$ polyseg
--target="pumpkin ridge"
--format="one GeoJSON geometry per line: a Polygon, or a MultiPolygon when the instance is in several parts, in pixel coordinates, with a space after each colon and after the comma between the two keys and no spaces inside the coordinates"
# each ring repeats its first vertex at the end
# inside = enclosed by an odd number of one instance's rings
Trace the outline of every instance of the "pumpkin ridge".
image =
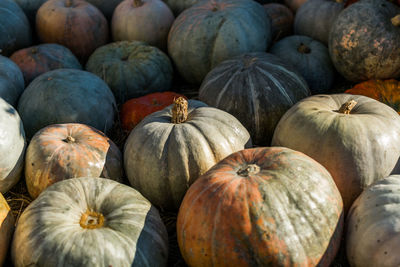
{"type": "MultiPolygon", "coordinates": [[[[216,102],[215,106],[218,107],[220,104],[221,99],[224,94],[230,85],[231,85],[232,81],[237,77],[235,76],[241,72],[239,69],[234,73],[233,73],[224,86],[221,90],[216,100],[216,102]]],[[[216,80],[222,76],[223,76],[224,72],[221,72],[223,73],[219,76],[215,75],[217,76],[215,78],[208,81],[207,82],[205,86],[206,88],[208,84],[211,83],[216,80]]]]}
{"type": "Polygon", "coordinates": [[[227,18],[223,17],[222,18],[218,25],[216,29],[216,32],[213,37],[211,41],[210,39],[210,43],[212,44],[209,54],[211,55],[208,68],[209,69],[211,70],[213,68],[214,64],[214,52],[218,37],[220,33],[221,29],[226,21],[226,19],[227,18]]]}

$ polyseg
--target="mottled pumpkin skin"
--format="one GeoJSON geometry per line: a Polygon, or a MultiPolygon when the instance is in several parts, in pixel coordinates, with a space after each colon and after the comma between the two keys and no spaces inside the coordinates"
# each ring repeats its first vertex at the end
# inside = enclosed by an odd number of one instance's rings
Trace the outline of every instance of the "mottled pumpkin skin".
{"type": "Polygon", "coordinates": [[[189,189],[185,196],[179,211],[177,221],[177,233],[178,243],[183,257],[190,266],[329,266],[338,251],[343,225],[343,203],[337,187],[328,171],[315,161],[302,153],[285,148],[249,148],[232,154],[221,161],[196,181],[189,189]],[[244,174],[243,170],[254,165],[259,167],[259,172],[244,174]]]}
{"type": "Polygon", "coordinates": [[[120,116],[122,127],[125,131],[130,131],[141,121],[150,114],[160,110],[174,103],[172,102],[179,97],[184,97],[183,95],[173,92],[164,92],[162,93],[154,93],[143,96],[138,98],[134,98],[129,100],[122,105],[121,109],[120,116]]]}
{"type": "Polygon", "coordinates": [[[172,82],[173,74],[173,69],[172,64],[167,55],[157,48],[138,41],[121,41],[108,44],[97,49],[90,57],[86,65],[86,69],[100,77],[109,85],[115,96],[118,103],[123,103],[129,99],[138,97],[155,92],[161,92],[169,90],[172,82]]]}
{"type": "MultiPolygon", "coordinates": [[[[146,266],[167,266],[168,244],[167,232],[156,208],[138,192],[130,187],[108,179],[101,179],[84,177],[59,182],[49,187],[35,200],[28,206],[19,219],[11,246],[11,255],[15,267],[30,266],[41,266],[45,267],[60,266],[85,266],[90,267],[133,266],[137,267],[146,266]],[[103,215],[104,225],[92,229],[83,227],[81,223],[82,217],[90,211],[103,215]]],[[[97,218],[91,222],[95,223],[97,218]]]]}
{"type": "Polygon", "coordinates": [[[30,82],[39,75],[52,70],[62,68],[67,68],[82,69],[82,67],[78,60],[72,53],[69,49],[61,45],[57,44],[39,44],[39,45],[26,48],[17,51],[13,53],[9,58],[16,63],[21,70],[23,74],[26,86],[27,84],[28,86],[30,82]]]}
{"type": "Polygon", "coordinates": [[[6,101],[13,106],[16,106],[18,99],[22,93],[25,88],[23,74],[17,64],[8,58],[0,55],[0,97],[6,101]]]}
{"type": "Polygon", "coordinates": [[[0,245],[1,243],[0,250],[0,266],[3,266],[7,253],[9,245],[11,242],[12,235],[14,231],[14,218],[12,214],[11,210],[8,204],[1,193],[0,194],[0,245]]]}
{"type": "Polygon", "coordinates": [[[284,37],[292,34],[293,23],[294,19],[293,12],[289,8],[282,4],[276,3],[271,3],[263,5],[268,16],[270,20],[271,18],[272,37],[273,43],[284,37]]]}
{"type": "Polygon", "coordinates": [[[123,0],[85,0],[88,2],[97,7],[103,14],[107,19],[111,19],[114,11],[115,9],[123,0]]]}
{"type": "Polygon", "coordinates": [[[301,35],[293,35],[285,38],[274,44],[271,48],[269,52],[275,55],[284,61],[294,66],[306,81],[312,94],[323,93],[327,93],[332,86],[335,74],[335,70],[329,55],[328,48],[322,43],[307,36],[301,35]]]}
{"type": "Polygon", "coordinates": [[[119,182],[123,182],[123,172],[122,155],[117,146],[107,137],[101,132],[93,128],[83,124],[70,123],[68,124],[58,124],[47,126],[35,134],[31,140],[27,149],[25,160],[25,176],[27,188],[30,195],[34,200],[42,191],[52,184],[66,179],[80,177],[102,177],[114,180],[119,182]]]}
{"type": "Polygon", "coordinates": [[[392,172],[400,155],[400,117],[393,109],[378,101],[364,96],[344,94],[335,94],[331,95],[318,95],[309,97],[300,101],[285,113],[276,127],[272,141],[273,146],[284,146],[302,152],[318,161],[330,172],[341,193],[346,212],[362,190],[374,182],[387,176],[392,172]],[[338,113],[339,107],[351,99],[358,102],[349,114],[338,113]]]}
{"type": "Polygon", "coordinates": [[[399,223],[400,175],[392,175],[374,183],[366,189],[362,193],[353,204],[347,217],[346,247],[347,257],[351,266],[360,267],[369,267],[380,266],[384,267],[397,266],[400,260],[398,249],[400,238],[399,223]]]}
{"type": "Polygon", "coordinates": [[[265,51],[271,42],[272,36],[271,23],[266,14],[262,6],[256,2],[244,0],[214,0],[210,1],[202,1],[181,13],[175,20],[169,33],[168,40],[168,51],[176,66],[179,72],[187,82],[195,84],[200,84],[208,72],[218,64],[223,61],[247,52],[265,51]]]}
{"type": "Polygon", "coordinates": [[[344,3],[337,0],[308,0],[297,10],[294,23],[294,33],[297,35],[303,35],[308,36],[321,42],[328,47],[329,39],[329,33],[332,26],[338,15],[344,8],[344,3]]]}
{"type": "Polygon", "coordinates": [[[93,52],[97,48],[107,43],[109,38],[109,32],[107,20],[101,12],[94,6],[83,0],[49,0],[42,5],[37,12],[36,21],[36,30],[41,43],[57,43],[65,46],[71,50],[75,56],[79,59],[81,63],[85,63],[87,59],[93,52]]]}
{"type": "Polygon", "coordinates": [[[21,8],[12,0],[2,0],[0,3],[0,55],[8,56],[18,49],[29,46],[32,42],[32,35],[30,25],[28,20],[25,14],[21,8]]]}
{"type": "Polygon", "coordinates": [[[357,82],[372,79],[385,79],[400,77],[400,26],[393,25],[391,19],[400,13],[400,7],[386,1],[378,0],[364,0],[351,5],[340,13],[332,26],[329,39],[329,52],[335,67],[347,80],[357,82]]]}
{"type": "Polygon", "coordinates": [[[38,77],[25,89],[20,98],[18,104],[18,111],[24,123],[24,127],[28,138],[30,138],[38,131],[48,125],[62,123],[81,123],[86,124],[106,133],[112,126],[114,122],[114,114],[117,109],[115,99],[109,87],[97,76],[89,72],[73,69],[57,69],[43,74],[38,77]]]}
{"type": "Polygon", "coordinates": [[[265,53],[249,53],[223,62],[212,70],[205,78],[199,90],[199,99],[209,105],[228,112],[233,115],[248,129],[255,144],[269,146],[275,127],[279,120],[288,109],[299,100],[310,95],[310,91],[306,82],[297,71],[290,65],[271,54],[265,53]]]}
{"type": "Polygon", "coordinates": [[[345,93],[356,95],[363,95],[377,100],[391,107],[395,110],[400,114],[400,82],[393,79],[387,80],[371,80],[367,81],[357,84],[352,88],[345,91],[345,93]]]}
{"type": "Polygon", "coordinates": [[[177,124],[171,123],[172,113],[172,105],[162,110],[149,115],[132,130],[125,144],[124,151],[124,165],[130,184],[154,204],[168,210],[178,210],[182,199],[189,186],[201,175],[223,158],[232,153],[251,146],[250,135],[235,117],[223,111],[210,107],[199,101],[189,100],[188,118],[184,123],[177,124]]]}

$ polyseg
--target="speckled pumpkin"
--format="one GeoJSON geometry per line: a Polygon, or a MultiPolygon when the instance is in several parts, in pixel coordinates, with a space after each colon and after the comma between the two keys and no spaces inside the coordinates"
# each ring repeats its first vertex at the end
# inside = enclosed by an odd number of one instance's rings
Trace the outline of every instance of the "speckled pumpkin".
{"type": "Polygon", "coordinates": [[[8,204],[1,193],[0,194],[0,266],[3,266],[3,264],[7,255],[8,248],[14,231],[14,218],[12,214],[11,210],[8,204]]]}
{"type": "Polygon", "coordinates": [[[115,96],[118,103],[123,103],[132,98],[143,96],[150,93],[156,92],[160,92],[169,90],[172,82],[173,74],[173,67],[167,55],[157,48],[138,41],[121,41],[108,44],[97,49],[90,57],[86,65],[86,69],[100,77],[109,85],[115,96]]]}
{"type": "Polygon", "coordinates": [[[16,106],[18,99],[24,90],[25,88],[24,83],[24,79],[23,74],[17,64],[8,58],[0,55],[0,97],[6,101],[13,106],[16,106]]]}
{"type": "Polygon", "coordinates": [[[202,1],[184,11],[175,20],[168,35],[168,51],[176,66],[179,72],[187,82],[195,84],[200,84],[208,72],[218,64],[223,61],[247,52],[265,51],[271,42],[272,36],[271,23],[264,10],[263,6],[254,1],[240,0],[212,0],[210,1],[202,1]]]}
{"type": "Polygon", "coordinates": [[[27,84],[28,86],[30,82],[39,75],[52,70],[62,68],[67,68],[82,69],[82,67],[78,60],[72,53],[69,49],[61,45],[57,44],[40,44],[38,45],[22,49],[15,52],[9,58],[14,61],[22,71],[26,86],[27,84]]]}
{"type": "Polygon", "coordinates": [[[20,267],[29,265],[46,267],[59,266],[74,266],[97,267],[124,266],[140,267],[145,266],[167,266],[168,244],[167,232],[155,207],[139,193],[130,187],[108,179],[103,179],[83,177],[84,178],[70,179],[54,184],[47,189],[25,209],[18,221],[11,247],[11,255],[15,267],[20,267]]]}
{"type": "Polygon", "coordinates": [[[124,165],[130,184],[139,191],[154,204],[168,210],[177,210],[185,193],[189,187],[196,179],[219,161],[228,155],[251,145],[250,135],[235,117],[223,111],[210,107],[199,101],[191,100],[187,101],[179,97],[174,104],[160,111],[151,114],[139,123],[130,133],[124,147],[124,165]]]}
{"type": "Polygon", "coordinates": [[[47,126],[36,133],[31,140],[26,152],[25,163],[25,176],[27,188],[30,195],[34,200],[42,191],[52,184],[66,179],[80,177],[102,177],[114,180],[119,182],[123,182],[123,171],[122,156],[117,146],[107,137],[101,132],[93,128],[83,124],[70,123],[68,124],[58,124],[47,126]]]}
{"type": "Polygon", "coordinates": [[[343,224],[343,203],[339,192],[329,172],[317,162],[304,154],[287,148],[249,148],[232,154],[221,161],[197,180],[189,189],[184,198],[178,214],[177,223],[177,238],[182,255],[188,265],[193,267],[208,266],[330,266],[339,248],[343,224]]]}
{"type": "Polygon", "coordinates": [[[358,82],[373,79],[383,79],[396,78],[400,76],[400,7],[397,6],[387,1],[379,0],[364,0],[351,5],[342,11],[334,22],[330,32],[329,43],[329,52],[335,67],[347,80],[358,82]]]}

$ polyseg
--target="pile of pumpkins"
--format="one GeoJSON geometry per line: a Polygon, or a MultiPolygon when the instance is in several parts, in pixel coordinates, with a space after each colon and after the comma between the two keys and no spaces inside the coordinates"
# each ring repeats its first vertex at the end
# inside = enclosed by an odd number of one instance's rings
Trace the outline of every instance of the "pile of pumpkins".
{"type": "Polygon", "coordinates": [[[400,92],[400,12],[399,0],[129,0],[0,0],[0,205],[0,263],[18,266],[167,266],[169,251],[167,230],[158,211],[177,213],[176,236],[183,259],[190,266],[331,266],[341,246],[345,246],[348,263],[352,266],[399,266],[400,260],[398,255],[400,227],[400,92]],[[22,180],[33,200],[17,220],[3,196],[22,180]],[[196,99],[190,99],[176,88],[176,83],[196,88],[196,99]],[[336,93],[334,88],[339,80],[344,80],[347,88],[336,93]],[[116,131],[124,134],[122,140],[113,140],[109,137],[116,131]]]}

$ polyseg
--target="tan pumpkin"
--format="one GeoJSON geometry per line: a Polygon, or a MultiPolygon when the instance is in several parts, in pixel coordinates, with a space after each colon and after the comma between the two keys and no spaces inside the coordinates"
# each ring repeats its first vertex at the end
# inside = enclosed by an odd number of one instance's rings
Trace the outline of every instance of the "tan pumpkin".
{"type": "Polygon", "coordinates": [[[31,140],[27,149],[25,163],[25,175],[28,192],[35,199],[42,191],[52,184],[67,179],[77,177],[103,177],[122,182],[123,173],[122,166],[122,156],[117,146],[107,137],[101,132],[87,125],[75,123],[67,123],[65,124],[56,124],[45,127],[35,134],[31,140]]]}
{"type": "Polygon", "coordinates": [[[3,266],[11,239],[14,229],[14,218],[12,214],[11,210],[8,204],[2,194],[0,192],[0,266],[3,266]]]}

